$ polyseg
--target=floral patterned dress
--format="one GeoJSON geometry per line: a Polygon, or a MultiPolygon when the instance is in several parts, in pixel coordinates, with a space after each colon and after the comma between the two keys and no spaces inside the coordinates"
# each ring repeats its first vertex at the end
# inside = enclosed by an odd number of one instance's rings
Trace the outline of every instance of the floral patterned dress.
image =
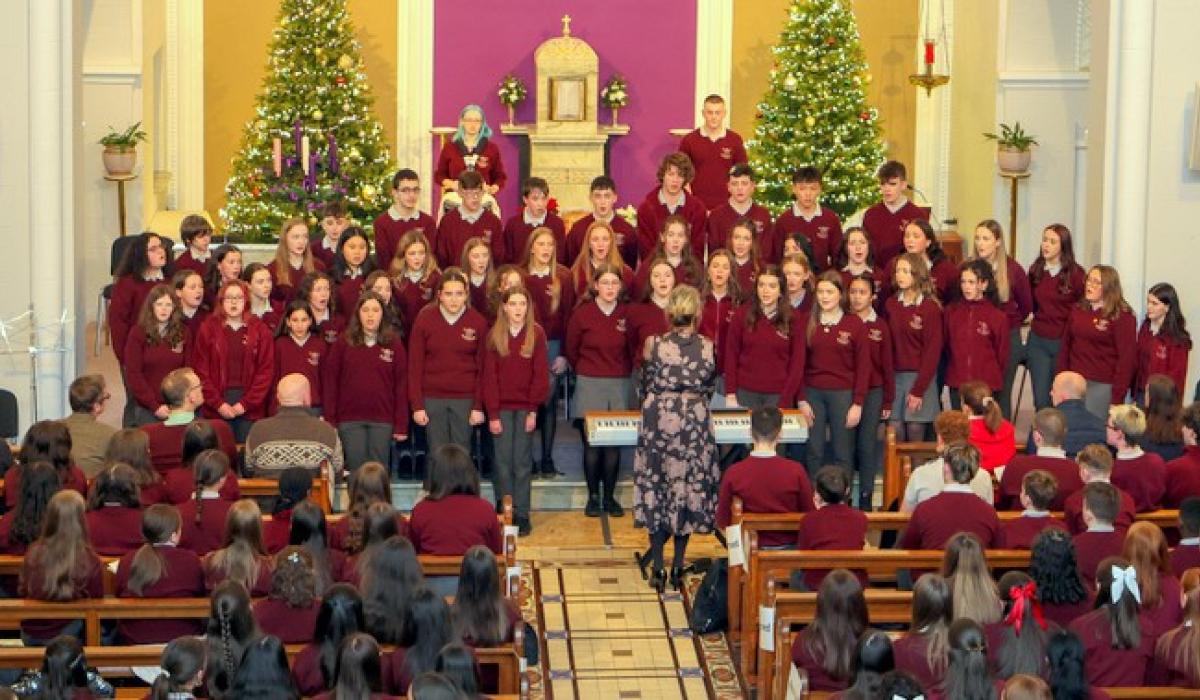
{"type": "Polygon", "coordinates": [[[713,532],[720,477],[717,448],[708,404],[714,391],[717,373],[713,342],[697,333],[686,335],[670,333],[654,340],[650,359],[643,365],[642,398],[642,420],[634,461],[635,504],[634,508],[635,526],[646,527],[652,532],[668,532],[675,535],[713,532]]]}

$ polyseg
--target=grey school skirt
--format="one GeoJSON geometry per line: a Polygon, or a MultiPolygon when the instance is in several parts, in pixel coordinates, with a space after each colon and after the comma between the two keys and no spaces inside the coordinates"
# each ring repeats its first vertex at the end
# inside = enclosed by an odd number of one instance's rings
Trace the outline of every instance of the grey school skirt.
{"type": "Polygon", "coordinates": [[[896,371],[895,376],[895,398],[891,417],[891,421],[915,423],[932,423],[941,410],[937,389],[936,379],[931,378],[923,397],[922,405],[919,411],[911,412],[906,411],[907,398],[913,387],[918,373],[914,371],[896,371]]]}
{"type": "Polygon", "coordinates": [[[588,411],[605,411],[630,410],[632,405],[632,380],[628,377],[593,377],[577,375],[572,410],[572,417],[582,419],[588,411]]]}

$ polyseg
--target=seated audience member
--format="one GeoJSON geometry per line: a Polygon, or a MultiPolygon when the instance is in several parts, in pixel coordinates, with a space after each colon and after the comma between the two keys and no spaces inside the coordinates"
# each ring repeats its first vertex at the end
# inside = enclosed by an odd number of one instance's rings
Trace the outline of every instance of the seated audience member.
{"type": "Polygon", "coordinates": [[[1147,677],[1147,685],[1200,688],[1200,569],[1192,569],[1185,573],[1181,580],[1184,603],[1183,622],[1160,637],[1156,643],[1154,661],[1147,677]]]}
{"type": "Polygon", "coordinates": [[[945,485],[941,493],[919,504],[914,511],[898,543],[898,547],[904,549],[941,549],[955,533],[966,531],[976,535],[985,549],[1000,544],[1001,533],[999,520],[991,505],[978,498],[969,485],[979,471],[979,451],[972,445],[957,444],[946,447],[943,456],[944,462],[943,477],[945,485]]]}
{"type": "Polygon", "coordinates": [[[308,552],[314,563],[314,581],[317,594],[324,594],[334,583],[344,581],[343,574],[347,558],[344,553],[331,547],[328,542],[326,518],[324,513],[318,505],[310,501],[302,501],[296,505],[292,512],[290,521],[289,544],[301,547],[308,552]]]}
{"type": "Polygon", "coordinates": [[[494,554],[484,546],[476,545],[467,551],[463,558],[456,593],[452,607],[452,618],[457,636],[467,645],[479,647],[495,647],[512,640],[515,626],[522,623],[521,613],[504,594],[494,554]]]}
{"type": "Polygon", "coordinates": [[[320,608],[320,602],[316,592],[312,558],[304,548],[290,545],[275,556],[270,591],[267,597],[256,602],[253,607],[254,616],[263,633],[277,636],[286,644],[308,643],[312,640],[315,622],[320,608]]]}
{"type": "Polygon", "coordinates": [[[316,696],[316,700],[328,700],[344,698],[363,698],[372,699],[389,697],[382,694],[383,687],[382,672],[382,657],[380,647],[377,641],[369,635],[362,633],[353,633],[347,637],[338,649],[336,679],[329,691],[316,696]]]}
{"type": "Polygon", "coordinates": [[[816,610],[813,622],[804,629],[795,640],[792,647],[792,660],[797,668],[807,672],[810,691],[833,691],[846,689],[851,679],[854,649],[860,636],[869,626],[868,611],[861,584],[854,575],[843,569],[836,569],[826,576],[817,594],[816,610]]]}
{"type": "Polygon", "coordinates": [[[271,521],[263,523],[263,538],[268,554],[274,555],[288,545],[292,514],[295,507],[309,498],[312,490],[313,478],[311,471],[302,467],[290,467],[281,472],[277,481],[279,494],[275,499],[271,513],[271,521]]]}
{"type": "Polygon", "coordinates": [[[362,576],[362,582],[359,587],[363,594],[366,630],[386,645],[399,643],[408,613],[408,600],[415,591],[424,586],[424,576],[415,551],[410,541],[401,536],[392,536],[371,556],[362,576]]]}
{"type": "MultiPolygon", "coordinates": [[[[464,644],[452,643],[445,646],[440,650],[435,666],[437,673],[442,675],[451,681],[457,690],[467,698],[480,697],[481,687],[487,687],[480,679],[480,668],[474,653],[471,648],[464,644]]],[[[493,689],[499,685],[494,684],[488,688],[493,689]]]]}
{"type": "MultiPolygon", "coordinates": [[[[53,495],[48,505],[39,538],[30,545],[21,563],[18,587],[19,596],[44,601],[64,602],[103,597],[103,564],[90,546],[85,519],[85,503],[83,497],[73,490],[65,489],[53,495]]],[[[26,646],[40,646],[59,634],[83,635],[83,620],[37,620],[22,621],[21,632],[26,646]]]]}
{"type": "Polygon", "coordinates": [[[33,424],[26,432],[21,445],[19,461],[9,468],[4,476],[5,487],[4,497],[5,509],[11,509],[15,506],[21,490],[21,480],[26,466],[44,460],[52,464],[58,474],[63,488],[74,490],[82,496],[87,496],[88,488],[86,477],[80,469],[71,462],[72,443],[70,434],[64,425],[55,421],[43,420],[33,424]]]}
{"type": "MultiPolygon", "coordinates": [[[[174,506],[163,504],[149,506],[142,514],[140,530],[145,543],[137,550],[122,556],[117,566],[115,587],[118,597],[158,598],[201,597],[205,595],[204,578],[200,560],[195,553],[177,546],[181,537],[182,525],[180,514],[174,506]]],[[[199,620],[182,620],[159,619],[137,620],[120,620],[117,626],[118,638],[127,644],[163,643],[184,635],[192,635],[200,632],[199,620]]]]}
{"type": "Polygon", "coordinates": [[[930,573],[920,576],[913,588],[912,613],[911,622],[907,633],[894,643],[895,665],[897,669],[910,673],[925,687],[933,688],[942,682],[948,662],[948,629],[953,620],[952,607],[952,593],[948,582],[940,574],[930,573]]]}
{"type": "MultiPolygon", "coordinates": [[[[1074,457],[1079,467],[1079,475],[1085,486],[1090,483],[1112,483],[1110,478],[1113,467],[1113,460],[1111,454],[1103,445],[1093,444],[1085,447],[1074,457]]],[[[1064,504],[1064,517],[1071,532],[1076,534],[1087,529],[1083,518],[1082,511],[1084,500],[1084,488],[1069,496],[1064,504]]],[[[1135,505],[1131,495],[1114,486],[1118,495],[1118,509],[1112,525],[1119,530],[1125,530],[1132,524],[1135,516],[1135,505]]]]}
{"type": "Polygon", "coordinates": [[[952,604],[955,618],[969,618],[983,625],[994,623],[1000,620],[1002,607],[996,584],[992,578],[983,547],[977,537],[968,533],[957,533],[946,543],[941,572],[951,588],[952,604]]]}
{"type": "Polygon", "coordinates": [[[300,700],[300,696],[291,678],[285,646],[277,636],[265,635],[253,640],[245,650],[235,673],[227,698],[259,698],[275,700],[300,700]]]}
{"type": "Polygon", "coordinates": [[[1145,413],[1139,408],[1131,404],[1110,407],[1107,428],[1107,443],[1117,452],[1110,479],[1115,486],[1129,494],[1133,499],[1137,512],[1145,512],[1157,509],[1165,493],[1166,487],[1166,469],[1162,458],[1158,454],[1144,452],[1138,443],[1145,431],[1145,413]]]}
{"type": "Polygon", "coordinates": [[[1058,491],[1056,480],[1050,473],[1042,470],[1034,470],[1026,473],[1022,481],[1020,500],[1023,511],[1020,517],[1006,522],[1002,524],[1003,538],[1003,547],[1011,549],[1029,549],[1035,536],[1045,528],[1056,527],[1066,531],[1066,524],[1058,518],[1052,516],[1050,510],[1058,491]]]}
{"type": "Polygon", "coordinates": [[[1087,672],[1086,650],[1078,635],[1071,631],[1064,629],[1052,634],[1047,645],[1047,659],[1049,670],[1047,680],[1054,698],[1074,698],[1096,700],[1109,700],[1109,695],[1099,687],[1093,687],[1087,672]]]}
{"type": "Polygon", "coordinates": [[[396,648],[385,663],[385,686],[391,694],[407,693],[412,680],[423,673],[434,670],[439,652],[446,644],[458,642],[451,620],[449,607],[441,596],[426,588],[419,588],[411,596],[401,635],[396,648]]]}
{"type": "MultiPolygon", "coordinates": [[[[1084,399],[1087,389],[1087,380],[1077,372],[1063,371],[1055,376],[1050,393],[1050,398],[1054,407],[1063,413],[1066,424],[1066,434],[1062,445],[1068,457],[1074,457],[1085,446],[1091,444],[1104,444],[1106,435],[1105,420],[1088,411],[1084,399]]],[[[1035,447],[1031,430],[1026,453],[1033,453],[1035,447]]]]}
{"type": "Polygon", "coordinates": [[[948,665],[946,675],[940,690],[942,698],[960,700],[994,700],[1003,684],[992,676],[989,668],[987,639],[983,626],[972,619],[960,617],[952,623],[948,635],[948,665]]]}
{"type": "Polygon", "coordinates": [[[338,650],[343,641],[353,635],[365,631],[362,599],[355,587],[345,584],[335,584],[323,596],[314,626],[312,641],[297,654],[292,665],[292,678],[300,693],[305,696],[313,696],[330,688],[335,684],[338,650]]]}
{"type": "Polygon", "coordinates": [[[1136,568],[1128,561],[1119,557],[1111,557],[1101,562],[1096,572],[1097,606],[1095,610],[1078,618],[1069,625],[1069,629],[1080,637],[1087,659],[1087,677],[1090,684],[1102,687],[1142,686],[1153,651],[1156,637],[1145,632],[1140,617],[1142,595],[1139,588],[1136,568]]]}
{"type": "Polygon", "coordinates": [[[985,626],[990,667],[998,679],[1007,679],[1020,675],[1045,676],[1045,646],[1053,629],[1044,619],[1037,593],[1037,587],[1029,575],[1021,571],[1009,571],[1000,578],[998,585],[1004,610],[1002,621],[985,626]]]}
{"type": "Polygon", "coordinates": [[[858,698],[873,698],[877,696],[882,683],[882,675],[895,669],[893,644],[887,633],[877,630],[867,630],[860,637],[854,649],[851,682],[847,690],[835,696],[843,700],[858,698]]]}
{"type": "Polygon", "coordinates": [[[195,490],[192,498],[178,506],[183,520],[183,533],[180,545],[202,556],[220,547],[223,540],[226,517],[234,502],[221,496],[225,482],[233,477],[229,469],[229,460],[225,454],[216,450],[205,450],[198,455],[193,463],[195,490]]]}
{"type": "MultiPolygon", "coordinates": [[[[799,524],[796,547],[801,550],[845,550],[862,549],[865,543],[868,523],[866,514],[846,504],[851,492],[851,476],[847,470],[837,465],[829,465],[820,469],[815,476],[816,490],[813,500],[816,510],[807,514],[799,524]]],[[[809,590],[817,590],[828,570],[813,570],[804,572],[804,586],[809,590]]],[[[855,571],[864,588],[868,584],[865,571],[855,571]]]]}
{"type": "Polygon", "coordinates": [[[483,544],[496,553],[502,552],[502,532],[493,504],[480,497],[479,477],[468,453],[456,444],[446,444],[435,450],[430,475],[429,495],[413,508],[409,524],[410,539],[419,554],[462,556],[472,545],[483,544]]]}
{"type": "Polygon", "coordinates": [[[138,549],[143,544],[140,532],[142,518],[138,487],[135,481],[133,469],[128,464],[117,463],[111,465],[97,477],[88,499],[88,510],[86,518],[91,544],[96,553],[105,556],[120,556],[138,549]]]}
{"type": "Polygon", "coordinates": [[[1013,424],[1004,418],[999,403],[992,397],[991,390],[984,381],[969,381],[962,384],[959,388],[963,410],[967,415],[970,422],[969,442],[980,450],[980,468],[992,475],[1002,474],[1002,470],[1016,453],[1013,424]]]}
{"type": "MultiPolygon", "coordinates": [[[[918,504],[941,493],[945,485],[944,472],[944,458],[940,456],[914,469],[907,482],[901,506],[901,512],[912,513],[918,504]]],[[[942,455],[950,444],[967,444],[970,428],[970,424],[966,415],[960,411],[942,411],[934,420],[938,454],[942,455]]],[[[977,472],[970,482],[971,491],[990,505],[993,501],[994,490],[991,478],[987,472],[977,472]]]]}
{"type": "Polygon", "coordinates": [[[72,413],[60,421],[67,429],[71,438],[71,460],[89,479],[97,477],[105,463],[104,455],[109,439],[118,429],[99,420],[110,396],[106,389],[104,378],[98,373],[78,377],[70,385],[68,397],[72,413]]]}
{"type": "Polygon", "coordinates": [[[1051,692],[1048,684],[1042,677],[1026,674],[1018,674],[1011,677],[1005,682],[1000,696],[1005,700],[1052,700],[1051,692]]]}
{"type": "Polygon", "coordinates": [[[1130,529],[1125,538],[1121,556],[1129,561],[1136,569],[1141,600],[1141,617],[1144,633],[1156,637],[1182,622],[1182,595],[1178,578],[1171,572],[1166,539],[1158,525],[1148,522],[1137,522],[1130,529]]]}
{"type": "Polygon", "coordinates": [[[895,670],[885,674],[882,678],[878,697],[887,698],[891,700],[926,700],[925,690],[920,682],[911,675],[900,670],[895,670]]]}
{"type": "MultiPolygon", "coordinates": [[[[182,462],[183,435],[189,425],[197,419],[197,412],[204,404],[203,388],[199,377],[192,369],[186,367],[171,371],[164,379],[161,388],[164,402],[168,407],[169,415],[161,422],[140,426],[149,438],[151,457],[155,468],[161,473],[184,466],[182,462]]],[[[237,444],[228,424],[220,420],[210,422],[219,440],[219,448],[229,459],[230,464],[237,464],[237,444]]]]}
{"type": "Polygon", "coordinates": [[[245,449],[245,475],[262,478],[277,478],[282,471],[290,467],[303,467],[310,470],[314,476],[320,476],[322,468],[328,465],[334,475],[342,473],[343,455],[339,435],[334,427],[311,414],[307,409],[311,404],[310,386],[307,378],[300,374],[289,374],[279,380],[276,391],[279,410],[275,415],[255,422],[246,438],[245,449]]]}
{"type": "MultiPolygon", "coordinates": [[[[814,508],[812,487],[803,464],[778,456],[776,449],[782,426],[782,413],[776,406],[756,408],[751,413],[751,432],[753,447],[749,456],[729,467],[720,482],[716,524],[721,528],[728,527],[732,521],[732,505],[734,497],[741,497],[745,513],[768,513],[809,512],[814,508]]],[[[790,532],[762,532],[759,544],[765,548],[781,548],[793,544],[795,534],[790,532]]]]}
{"type": "Polygon", "coordinates": [[[1082,517],[1087,529],[1073,537],[1080,575],[1087,581],[1095,580],[1096,566],[1105,558],[1120,555],[1124,542],[1126,529],[1114,527],[1114,520],[1117,516],[1118,496],[1116,489],[1110,484],[1102,482],[1092,482],[1083,488],[1083,513],[1082,517]]]}
{"type": "Polygon", "coordinates": [[[1036,454],[1018,454],[1011,459],[1005,469],[999,483],[999,509],[1010,510],[1018,508],[1024,476],[1035,469],[1047,472],[1053,476],[1058,487],[1053,501],[1047,509],[1061,511],[1067,497],[1081,488],[1083,484],[1079,477],[1078,465],[1066,455],[1063,444],[1066,433],[1066,422],[1062,412],[1053,408],[1046,408],[1038,411],[1035,415],[1031,433],[1033,443],[1036,447],[1036,454]]]}
{"type": "Polygon", "coordinates": [[[206,587],[211,591],[222,581],[232,580],[241,584],[254,596],[265,596],[271,591],[272,561],[267,555],[262,542],[261,513],[256,502],[250,499],[242,499],[232,505],[227,513],[222,548],[212,551],[203,557],[206,587]]]}
{"type": "Polygon", "coordinates": [[[373,559],[386,541],[399,534],[396,523],[396,513],[390,505],[382,502],[375,502],[368,508],[363,520],[362,549],[357,553],[348,557],[342,575],[347,582],[357,585],[361,582],[364,574],[370,567],[373,559]]]}
{"type": "Polygon", "coordinates": [[[1172,572],[1178,577],[1182,577],[1184,572],[1191,568],[1200,567],[1200,497],[1190,497],[1182,501],[1179,507],[1179,529],[1181,537],[1180,541],[1172,551],[1170,556],[1172,572]]]}
{"type": "Polygon", "coordinates": [[[132,468],[134,481],[138,488],[140,505],[144,507],[158,503],[171,502],[173,494],[171,488],[161,474],[153,468],[150,456],[148,436],[143,431],[136,429],[122,429],[112,435],[105,452],[106,464],[111,465],[122,462],[132,468]]]}
{"type": "Polygon", "coordinates": [[[1037,586],[1044,616],[1050,621],[1064,627],[1077,617],[1093,609],[1093,597],[1089,589],[1093,577],[1084,577],[1079,573],[1074,546],[1070,534],[1055,528],[1044,530],[1034,538],[1031,548],[1029,574],[1037,586]]]}
{"type": "MultiPolygon", "coordinates": [[[[226,458],[231,470],[230,475],[234,476],[232,469],[235,462],[229,461],[229,457],[221,447],[216,426],[219,422],[210,421],[206,419],[196,419],[183,430],[182,447],[180,458],[182,467],[177,469],[173,468],[162,474],[167,500],[174,504],[179,505],[193,499],[196,489],[194,471],[194,463],[198,456],[206,450],[220,451],[226,458]]],[[[237,478],[227,478],[220,489],[220,497],[231,502],[240,498],[240,486],[237,478]]]]}
{"type": "Polygon", "coordinates": [[[39,537],[45,513],[51,499],[61,488],[60,476],[49,461],[39,461],[25,467],[25,477],[21,483],[21,490],[16,507],[5,513],[0,519],[0,553],[15,555],[24,555],[30,544],[39,537]]]}
{"type": "Polygon", "coordinates": [[[238,664],[245,651],[261,634],[252,613],[250,596],[246,588],[236,581],[229,580],[221,583],[212,594],[210,601],[210,611],[204,636],[207,642],[207,665],[204,674],[208,697],[217,700],[236,697],[230,691],[238,664]]]}
{"type": "MultiPolygon", "coordinates": [[[[329,526],[328,533],[330,546],[348,554],[358,553],[363,548],[364,522],[367,509],[374,503],[385,503],[392,506],[392,495],[391,484],[387,469],[379,462],[366,462],[359,468],[351,472],[348,484],[349,506],[346,516],[329,526]]],[[[407,534],[407,525],[399,514],[396,516],[401,519],[399,530],[400,534],[407,534]]]]}
{"type": "Polygon", "coordinates": [[[1183,455],[1166,463],[1166,490],[1162,505],[1166,508],[1178,507],[1187,498],[1200,496],[1200,448],[1198,444],[1200,436],[1200,402],[1189,405],[1182,413],[1182,432],[1184,448],[1183,455]]]}
{"type": "Polygon", "coordinates": [[[206,663],[206,641],[196,636],[178,636],[167,643],[163,651],[160,662],[160,673],[155,679],[151,687],[149,696],[150,700],[191,700],[203,684],[203,673],[206,663]]]}
{"type": "Polygon", "coordinates": [[[1146,420],[1146,428],[1138,443],[1146,452],[1158,454],[1165,463],[1181,457],[1185,448],[1182,436],[1181,415],[1183,408],[1180,392],[1175,383],[1169,376],[1162,374],[1152,374],[1147,381],[1144,400],[1146,420]]]}
{"type": "Polygon", "coordinates": [[[96,697],[112,697],[113,687],[101,678],[92,676],[81,644],[77,636],[64,634],[51,639],[46,645],[40,670],[35,679],[24,679],[10,688],[0,689],[0,698],[31,697],[41,699],[71,699],[86,700],[96,697]],[[107,686],[108,694],[92,693],[98,690],[97,686],[107,686]]]}

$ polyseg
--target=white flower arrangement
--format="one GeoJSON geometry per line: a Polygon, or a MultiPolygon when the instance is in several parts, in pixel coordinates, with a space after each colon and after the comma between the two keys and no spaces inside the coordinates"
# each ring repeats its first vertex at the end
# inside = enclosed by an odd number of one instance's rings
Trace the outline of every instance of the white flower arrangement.
{"type": "Polygon", "coordinates": [[[609,108],[622,108],[628,106],[629,102],[628,87],[626,79],[619,74],[615,74],[608,81],[600,91],[601,100],[604,105],[609,108]]]}
{"type": "Polygon", "coordinates": [[[631,203],[622,208],[615,209],[615,213],[623,218],[627,223],[636,228],[638,219],[637,210],[631,203]]]}
{"type": "Polygon", "coordinates": [[[511,107],[515,106],[522,102],[527,96],[527,87],[517,76],[510,74],[504,77],[500,83],[499,88],[497,93],[500,101],[503,105],[511,107]]]}

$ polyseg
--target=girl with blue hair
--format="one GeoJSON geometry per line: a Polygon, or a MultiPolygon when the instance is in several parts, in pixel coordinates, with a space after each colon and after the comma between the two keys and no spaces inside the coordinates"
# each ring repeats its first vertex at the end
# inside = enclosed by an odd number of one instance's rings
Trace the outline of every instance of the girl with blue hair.
{"type": "Polygon", "coordinates": [[[452,139],[444,144],[439,157],[434,180],[441,182],[444,192],[451,192],[456,189],[458,175],[465,170],[473,170],[479,173],[484,180],[485,194],[494,196],[504,185],[507,179],[498,146],[490,139],[494,133],[487,123],[482,107],[477,104],[469,104],[460,111],[458,127],[452,139]]]}

